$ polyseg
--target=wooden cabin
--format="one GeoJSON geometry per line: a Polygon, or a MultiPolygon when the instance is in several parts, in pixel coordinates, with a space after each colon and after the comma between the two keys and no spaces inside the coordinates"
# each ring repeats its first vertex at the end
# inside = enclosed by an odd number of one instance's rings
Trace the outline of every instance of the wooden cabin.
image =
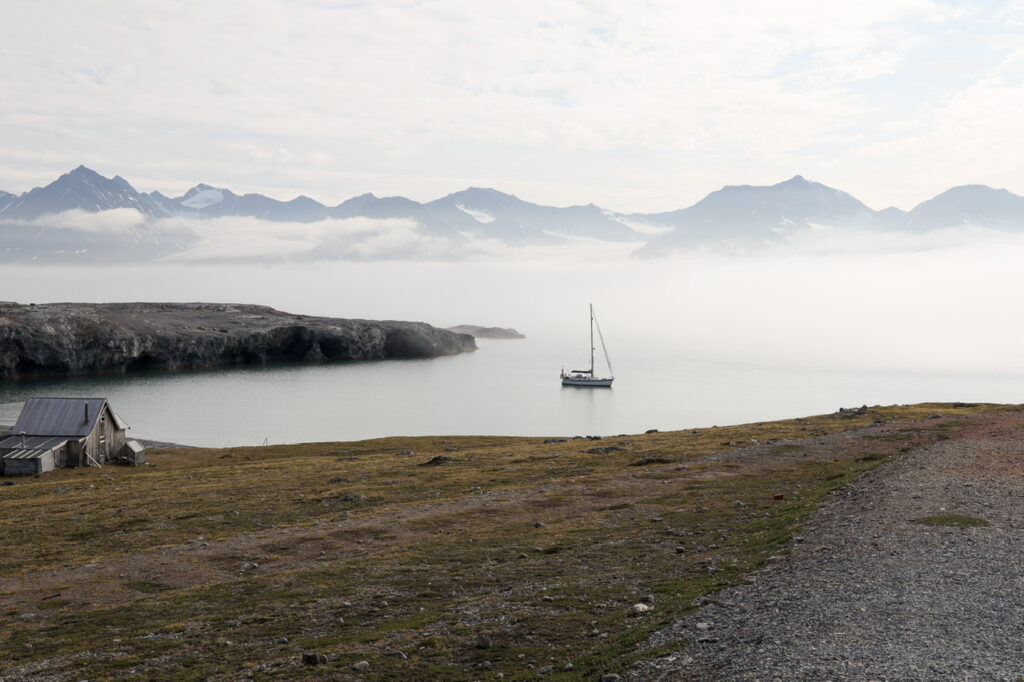
{"type": "Polygon", "coordinates": [[[144,451],[139,443],[125,439],[127,426],[113,411],[105,398],[30,398],[26,402],[16,423],[8,435],[0,438],[0,475],[32,475],[67,467],[100,466],[112,462],[140,464],[144,461],[144,451]]]}

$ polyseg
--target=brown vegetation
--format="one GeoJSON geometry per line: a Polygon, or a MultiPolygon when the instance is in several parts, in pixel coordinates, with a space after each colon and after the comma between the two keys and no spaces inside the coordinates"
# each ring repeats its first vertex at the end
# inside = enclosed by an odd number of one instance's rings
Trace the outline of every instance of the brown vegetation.
{"type": "Polygon", "coordinates": [[[957,423],[929,415],[966,415],[1008,407],[932,405],[882,407],[779,422],[604,438],[600,455],[589,441],[491,437],[395,438],[349,443],[152,452],[150,467],[67,470],[0,488],[4,511],[0,525],[0,664],[10,679],[115,679],[132,673],[155,680],[303,677],[302,652],[324,654],[323,674],[333,679],[458,679],[505,678],[593,679],[595,674],[620,671],[641,656],[657,656],[658,650],[637,651],[636,643],[692,606],[695,598],[736,582],[786,547],[794,530],[831,490],[909,448],[947,438],[957,423]]]}

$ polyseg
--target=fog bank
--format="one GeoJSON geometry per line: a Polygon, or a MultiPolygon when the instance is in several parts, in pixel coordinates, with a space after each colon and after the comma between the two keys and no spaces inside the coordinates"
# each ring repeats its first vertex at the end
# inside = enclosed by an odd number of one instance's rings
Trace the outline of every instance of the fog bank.
{"type": "Polygon", "coordinates": [[[0,266],[0,298],[19,302],[164,300],[260,303],[296,313],[358,318],[423,320],[440,326],[467,323],[517,328],[529,335],[578,344],[586,329],[586,304],[594,302],[614,355],[668,350],[684,361],[712,360],[778,366],[938,372],[1024,372],[1024,362],[1017,348],[1024,324],[1015,306],[1023,279],[1018,266],[1024,256],[1024,238],[954,230],[910,243],[904,239],[823,230],[787,244],[744,253],[714,250],[648,261],[630,258],[621,246],[519,252],[519,257],[456,263],[390,262],[325,262],[269,265],[172,263],[129,267],[0,266]]]}

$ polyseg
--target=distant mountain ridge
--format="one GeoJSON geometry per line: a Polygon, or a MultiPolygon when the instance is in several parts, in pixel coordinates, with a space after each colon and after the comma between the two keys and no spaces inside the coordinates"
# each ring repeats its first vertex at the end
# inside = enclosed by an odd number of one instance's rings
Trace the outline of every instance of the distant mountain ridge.
{"type": "Polygon", "coordinates": [[[168,214],[150,195],[138,192],[125,180],[119,176],[107,178],[84,166],[80,166],[42,188],[36,188],[12,199],[0,208],[0,218],[8,220],[33,219],[42,215],[76,209],[93,212],[122,208],[134,208],[147,217],[160,217],[168,214]]]}
{"type": "MultiPolygon", "coordinates": [[[[143,194],[119,175],[109,179],[81,165],[51,183],[18,195],[0,191],[0,260],[74,257],[80,260],[103,259],[96,251],[133,258],[157,258],[189,249],[202,241],[198,231],[188,227],[190,220],[242,217],[281,223],[301,223],[362,218],[378,221],[406,221],[434,242],[456,247],[453,253],[471,253],[474,244],[494,243],[511,246],[549,246],[580,239],[638,244],[640,255],[654,256],[703,244],[739,241],[753,243],[784,239],[788,234],[814,226],[891,231],[922,232],[965,225],[1004,230],[1024,229],[1024,197],[978,184],[954,187],[906,212],[892,207],[877,212],[847,193],[798,176],[771,186],[731,185],[715,191],[687,208],[657,213],[618,213],[593,205],[554,207],[532,203],[495,189],[473,187],[424,203],[399,196],[380,197],[368,192],[331,207],[303,195],[285,202],[255,193],[239,195],[228,189],[199,183],[179,197],[168,197],[156,191],[143,194]],[[143,219],[138,223],[114,230],[102,225],[60,225],[69,211],[89,214],[131,208],[143,219]],[[634,228],[636,224],[668,231],[655,237],[634,228]],[[167,218],[184,218],[168,226],[167,218]]],[[[329,239],[309,252],[313,258],[347,258],[360,253],[360,236],[329,239]]],[[[384,253],[383,257],[418,257],[422,251],[404,246],[384,253]]]]}
{"type": "Polygon", "coordinates": [[[798,175],[786,181],[770,186],[728,186],[711,193],[689,208],[658,214],[638,215],[633,218],[673,228],[672,232],[651,240],[642,252],[649,253],[662,249],[712,241],[747,239],[762,240],[814,224],[863,227],[873,225],[875,212],[849,194],[806,179],[798,175]]]}

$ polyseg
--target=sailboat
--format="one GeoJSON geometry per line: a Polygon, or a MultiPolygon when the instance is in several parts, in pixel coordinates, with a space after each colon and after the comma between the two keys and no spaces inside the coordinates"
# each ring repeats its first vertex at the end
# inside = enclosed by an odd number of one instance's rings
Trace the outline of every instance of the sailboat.
{"type": "Polygon", "coordinates": [[[590,308],[590,368],[585,370],[573,370],[568,373],[563,369],[560,375],[562,386],[593,387],[611,387],[614,379],[610,362],[601,331],[591,303],[590,308]],[[609,377],[599,377],[595,375],[594,358],[595,347],[594,342],[594,330],[596,326],[598,335],[609,371],[609,377]]]}

